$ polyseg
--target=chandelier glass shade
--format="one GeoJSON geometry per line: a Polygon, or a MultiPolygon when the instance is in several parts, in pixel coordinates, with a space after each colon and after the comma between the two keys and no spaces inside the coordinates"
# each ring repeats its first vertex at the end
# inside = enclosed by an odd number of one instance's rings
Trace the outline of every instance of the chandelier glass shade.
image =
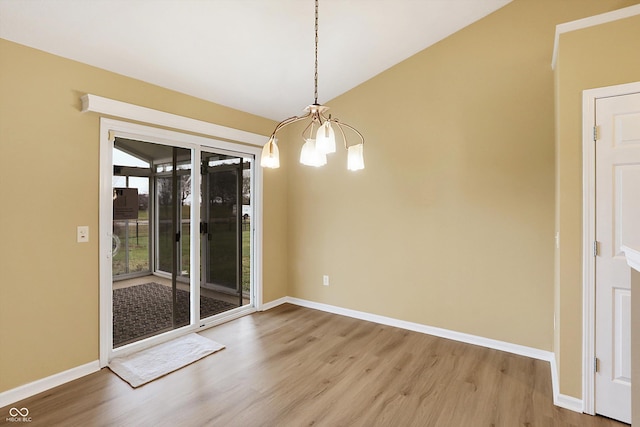
{"type": "Polygon", "coordinates": [[[327,154],[336,153],[336,130],[340,135],[347,153],[347,169],[356,171],[364,168],[364,158],[363,154],[364,138],[362,134],[353,127],[326,114],[329,107],[318,104],[318,0],[315,0],[315,74],[314,78],[315,96],[314,103],[305,108],[306,114],[299,116],[292,116],[280,122],[275,128],[268,141],[263,148],[261,159],[261,166],[267,168],[278,168],[280,165],[276,134],[283,128],[291,124],[305,120],[310,121],[302,133],[303,144],[300,155],[300,163],[305,165],[318,167],[327,164],[327,154]],[[357,139],[355,143],[349,144],[345,132],[355,134],[357,139]]]}

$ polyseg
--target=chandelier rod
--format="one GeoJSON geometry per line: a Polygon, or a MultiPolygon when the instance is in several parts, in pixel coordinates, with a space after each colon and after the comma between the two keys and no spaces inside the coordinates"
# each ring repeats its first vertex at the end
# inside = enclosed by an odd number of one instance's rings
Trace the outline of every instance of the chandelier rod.
{"type": "Polygon", "coordinates": [[[319,39],[318,32],[318,16],[319,0],[315,0],[315,63],[314,86],[314,104],[318,105],[318,43],[319,39]]]}

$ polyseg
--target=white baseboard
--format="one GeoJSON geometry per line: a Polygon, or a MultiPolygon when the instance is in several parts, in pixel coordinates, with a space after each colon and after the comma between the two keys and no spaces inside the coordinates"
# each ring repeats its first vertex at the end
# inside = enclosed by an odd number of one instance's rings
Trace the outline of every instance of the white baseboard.
{"type": "Polygon", "coordinates": [[[420,324],[368,313],[310,301],[297,298],[288,297],[286,302],[305,307],[377,323],[440,337],[466,343],[507,352],[532,358],[545,361],[549,361],[554,357],[552,352],[496,340],[420,324]]]}
{"type": "Polygon", "coordinates": [[[554,354],[550,361],[550,366],[552,382],[552,388],[554,403],[556,406],[560,406],[556,403],[559,395],[560,395],[559,390],[559,378],[558,373],[557,362],[554,354]]]}
{"type": "Polygon", "coordinates": [[[100,370],[100,365],[98,360],[79,366],[35,381],[4,392],[0,393],[0,407],[4,407],[29,397],[82,377],[100,370]]]}
{"type": "Polygon", "coordinates": [[[283,297],[276,300],[267,303],[263,303],[260,307],[260,311],[265,311],[285,303],[290,302],[289,299],[291,298],[287,297],[283,297]]]}
{"type": "Polygon", "coordinates": [[[553,399],[554,405],[576,412],[582,413],[584,412],[583,401],[580,399],[570,396],[559,393],[559,384],[557,364],[555,357],[552,357],[550,362],[551,366],[552,383],[553,391],[553,399]]]}
{"type": "Polygon", "coordinates": [[[557,394],[559,395],[554,395],[554,404],[559,407],[560,407],[576,412],[583,413],[583,404],[582,400],[574,397],[561,394],[557,394]]]}
{"type": "Polygon", "coordinates": [[[560,394],[556,360],[553,352],[473,335],[425,325],[359,311],[292,297],[285,297],[264,305],[262,310],[267,310],[283,303],[290,303],[296,305],[376,323],[404,329],[470,344],[507,352],[540,360],[550,362],[553,397],[553,402],[557,406],[577,412],[583,413],[582,400],[573,397],[560,394]]]}

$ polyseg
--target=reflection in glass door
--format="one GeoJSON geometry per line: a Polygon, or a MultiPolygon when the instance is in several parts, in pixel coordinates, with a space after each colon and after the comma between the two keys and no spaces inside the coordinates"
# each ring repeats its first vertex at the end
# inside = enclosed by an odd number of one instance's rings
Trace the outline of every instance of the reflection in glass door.
{"type": "Polygon", "coordinates": [[[210,317],[212,310],[205,307],[207,299],[214,298],[226,302],[228,308],[242,306],[249,303],[251,275],[250,267],[251,263],[251,171],[252,161],[241,157],[207,152],[202,152],[202,209],[201,213],[202,257],[201,318],[210,317]]]}

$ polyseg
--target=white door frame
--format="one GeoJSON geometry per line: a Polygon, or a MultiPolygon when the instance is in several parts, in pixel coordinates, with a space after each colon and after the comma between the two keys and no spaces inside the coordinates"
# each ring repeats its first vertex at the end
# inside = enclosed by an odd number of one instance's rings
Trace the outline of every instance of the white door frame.
{"type": "Polygon", "coordinates": [[[582,155],[583,159],[583,301],[583,359],[582,392],[583,412],[595,416],[595,273],[595,266],[594,249],[596,220],[595,215],[596,204],[595,193],[596,184],[595,163],[595,151],[594,130],[596,116],[595,105],[597,99],[630,94],[640,92],[640,82],[591,89],[583,91],[583,127],[582,131],[583,145],[582,155]]]}

